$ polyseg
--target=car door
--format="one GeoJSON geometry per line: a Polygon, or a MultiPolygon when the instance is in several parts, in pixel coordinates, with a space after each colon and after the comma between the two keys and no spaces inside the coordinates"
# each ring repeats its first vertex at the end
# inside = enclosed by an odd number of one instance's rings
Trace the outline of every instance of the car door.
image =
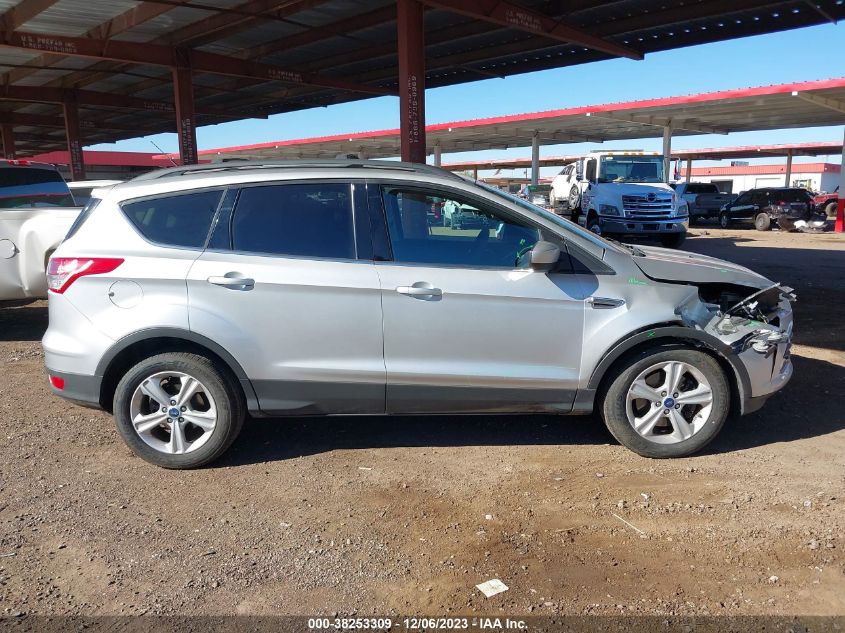
{"type": "Polygon", "coordinates": [[[379,278],[372,263],[365,196],[355,205],[356,191],[363,193],[363,185],[347,182],[309,182],[250,185],[228,194],[207,248],[193,265],[188,276],[190,330],[221,344],[241,365],[253,384],[262,411],[271,414],[351,413],[383,413],[385,381],[379,278]],[[355,223],[363,220],[362,231],[355,223]]]}
{"type": "Polygon", "coordinates": [[[756,192],[752,191],[748,191],[739,196],[736,200],[731,203],[729,210],[731,218],[736,220],[749,219],[753,217],[755,209],[754,204],[754,196],[756,192]]]}
{"type": "Polygon", "coordinates": [[[386,184],[368,186],[384,317],[384,351],[387,376],[387,411],[396,413],[470,411],[570,411],[577,388],[586,297],[575,275],[542,273],[516,266],[518,255],[528,250],[542,237],[551,238],[535,225],[485,199],[438,187],[423,188],[386,184]],[[433,200],[446,200],[479,219],[470,225],[440,227],[425,225],[425,211],[433,200]]]}

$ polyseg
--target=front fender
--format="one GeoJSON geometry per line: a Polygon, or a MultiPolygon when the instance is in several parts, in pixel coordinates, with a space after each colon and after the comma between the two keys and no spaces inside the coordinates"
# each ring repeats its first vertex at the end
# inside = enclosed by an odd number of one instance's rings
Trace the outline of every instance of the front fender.
{"type": "Polygon", "coordinates": [[[588,389],[597,390],[609,369],[625,354],[637,347],[649,344],[656,344],[680,341],[706,349],[725,362],[732,370],[739,398],[740,408],[744,409],[752,394],[750,380],[747,370],[736,356],[731,346],[709,333],[677,325],[661,325],[631,334],[616,342],[603,357],[594,370],[588,382],[588,389]]]}

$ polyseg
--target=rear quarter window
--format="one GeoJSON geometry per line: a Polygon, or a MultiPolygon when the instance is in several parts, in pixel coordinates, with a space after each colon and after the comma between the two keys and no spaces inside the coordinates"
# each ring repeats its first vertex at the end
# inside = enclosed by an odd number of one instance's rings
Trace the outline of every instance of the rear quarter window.
{"type": "Polygon", "coordinates": [[[121,206],[122,211],[139,232],[149,241],[166,246],[197,248],[202,248],[206,242],[213,218],[223,193],[222,189],[146,198],[139,200],[124,202],[121,206]]]}
{"type": "Polygon", "coordinates": [[[10,166],[0,169],[0,209],[43,207],[75,207],[74,201],[68,187],[57,170],[22,166],[10,166]]]}

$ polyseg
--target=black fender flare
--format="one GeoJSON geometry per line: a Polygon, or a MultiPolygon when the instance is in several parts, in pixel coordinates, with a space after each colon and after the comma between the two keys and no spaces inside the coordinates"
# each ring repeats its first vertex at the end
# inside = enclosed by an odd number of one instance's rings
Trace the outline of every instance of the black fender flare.
{"type": "Polygon", "coordinates": [[[113,361],[125,350],[135,344],[154,339],[165,338],[180,340],[195,344],[208,349],[220,358],[234,374],[242,386],[249,411],[259,411],[259,406],[257,396],[250,380],[240,363],[224,348],[216,342],[204,336],[188,330],[177,328],[156,327],[140,330],[117,340],[103,355],[96,368],[96,377],[104,378],[113,361]]]}
{"type": "Polygon", "coordinates": [[[732,347],[711,334],[677,325],[661,325],[631,334],[616,342],[602,358],[594,370],[588,382],[588,389],[597,390],[610,367],[627,352],[644,343],[658,342],[685,341],[697,347],[704,347],[727,363],[733,371],[738,392],[740,406],[744,408],[744,404],[751,396],[751,386],[747,370],[737,357],[732,347]]]}

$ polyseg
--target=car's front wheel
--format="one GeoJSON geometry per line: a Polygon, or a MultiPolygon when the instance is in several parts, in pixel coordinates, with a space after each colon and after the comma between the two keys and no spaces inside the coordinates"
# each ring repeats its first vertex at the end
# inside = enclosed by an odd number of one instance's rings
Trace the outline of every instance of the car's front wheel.
{"type": "Polygon", "coordinates": [[[730,227],[731,223],[731,219],[730,215],[726,212],[721,212],[719,215],[719,223],[721,228],[726,229],[730,227]]]}
{"type": "Polygon", "coordinates": [[[699,451],[717,435],[728,416],[730,404],[730,391],[726,375],[720,365],[712,356],[700,351],[682,347],[656,347],[647,349],[629,358],[617,367],[610,377],[601,402],[601,412],[609,431],[622,445],[645,457],[660,458],[682,457],[699,451]]]}
{"type": "Polygon", "coordinates": [[[217,459],[234,441],[241,430],[246,413],[243,395],[234,377],[223,367],[206,357],[190,353],[172,352],[159,354],[140,361],[126,373],[117,386],[114,397],[114,415],[118,430],[129,448],[144,460],[166,468],[183,469],[199,467],[217,459]]]}

